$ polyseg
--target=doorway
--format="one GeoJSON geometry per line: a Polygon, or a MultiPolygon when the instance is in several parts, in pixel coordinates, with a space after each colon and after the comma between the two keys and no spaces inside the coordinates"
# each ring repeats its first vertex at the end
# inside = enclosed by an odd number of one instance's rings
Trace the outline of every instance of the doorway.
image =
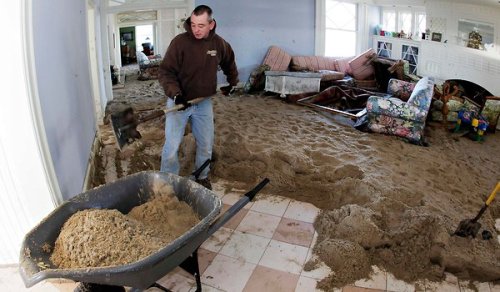
{"type": "Polygon", "coordinates": [[[154,42],[155,44],[154,35],[154,26],[150,24],[151,25],[140,25],[135,27],[136,35],[136,45],[137,51],[141,51],[141,47],[142,47],[142,51],[146,56],[150,56],[155,54],[154,51],[154,42]]]}

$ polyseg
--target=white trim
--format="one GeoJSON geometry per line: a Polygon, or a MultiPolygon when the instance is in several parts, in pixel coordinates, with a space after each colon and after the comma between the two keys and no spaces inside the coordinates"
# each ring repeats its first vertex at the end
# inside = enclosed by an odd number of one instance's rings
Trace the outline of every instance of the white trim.
{"type": "Polygon", "coordinates": [[[95,156],[99,154],[100,146],[100,141],[98,136],[98,132],[96,132],[90,153],[85,178],[84,180],[82,192],[84,192],[90,189],[91,185],[91,179],[95,172],[96,167],[94,163],[95,163],[95,156]]]}
{"type": "Polygon", "coordinates": [[[106,104],[102,104],[102,100],[100,87],[101,87],[99,75],[97,52],[97,48],[95,23],[95,6],[93,0],[88,0],[86,7],[86,15],[87,37],[87,47],[88,69],[89,73],[92,98],[94,104],[96,124],[96,127],[103,124],[103,120],[105,108],[106,104]],[[90,20],[89,11],[92,11],[92,17],[90,20]],[[89,38],[93,37],[93,39],[89,38]]]}
{"type": "Polygon", "coordinates": [[[187,2],[188,1],[183,1],[183,2],[167,4],[165,3],[156,3],[148,5],[145,5],[145,3],[131,4],[126,4],[118,6],[110,7],[105,7],[104,13],[107,14],[115,14],[123,12],[137,11],[142,10],[148,10],[150,9],[155,10],[171,8],[186,8],[186,6],[190,4],[185,2],[187,2]]]}
{"type": "MultiPolygon", "coordinates": [[[[316,0],[315,31],[315,55],[321,56],[325,56],[326,42],[325,38],[326,34],[326,0],[316,0]]],[[[366,3],[371,3],[371,1],[342,0],[336,0],[336,1],[354,4],[356,4],[356,28],[354,32],[356,33],[356,39],[355,54],[358,54],[363,48],[368,46],[368,42],[364,34],[366,34],[366,28],[360,25],[363,23],[366,25],[366,15],[366,3]]]]}
{"type": "Polygon", "coordinates": [[[315,29],[315,55],[322,56],[325,54],[325,40],[326,26],[325,22],[326,20],[325,11],[325,7],[326,3],[325,0],[316,0],[316,4],[315,29]]]}
{"type": "MultiPolygon", "coordinates": [[[[425,7],[417,6],[401,6],[395,5],[397,6],[381,6],[380,15],[381,23],[384,23],[383,15],[384,11],[393,11],[395,14],[395,27],[397,32],[401,31],[400,22],[400,16],[401,12],[407,12],[411,13],[411,27],[412,31],[411,32],[413,36],[418,29],[416,19],[417,14],[422,14],[426,15],[425,7]]],[[[404,32],[407,33],[409,32],[404,32]]]]}
{"type": "Polygon", "coordinates": [[[38,92],[36,71],[35,66],[34,41],[32,27],[32,0],[24,0],[21,5],[22,7],[22,26],[23,35],[22,39],[24,47],[24,57],[23,64],[25,68],[26,76],[26,86],[33,123],[33,130],[38,143],[38,151],[43,163],[44,173],[51,196],[52,203],[56,206],[63,202],[63,197],[59,185],[49,148],[42,116],[41,107],[38,92]]]}

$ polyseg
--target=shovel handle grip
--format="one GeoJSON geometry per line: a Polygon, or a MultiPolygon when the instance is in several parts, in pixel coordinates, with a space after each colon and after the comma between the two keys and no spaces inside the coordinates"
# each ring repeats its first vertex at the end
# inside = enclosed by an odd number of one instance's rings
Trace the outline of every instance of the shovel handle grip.
{"type": "Polygon", "coordinates": [[[500,182],[498,182],[495,188],[490,195],[487,200],[485,204],[488,206],[494,199],[497,193],[500,189],[500,182]]]}
{"type": "MultiPolygon", "coordinates": [[[[170,112],[181,110],[185,107],[183,106],[185,105],[179,104],[171,108],[164,110],[165,115],[166,114],[170,112]]],[[[201,98],[196,98],[187,102],[191,105],[193,105],[199,103],[205,99],[205,97],[199,97],[201,98]]]]}

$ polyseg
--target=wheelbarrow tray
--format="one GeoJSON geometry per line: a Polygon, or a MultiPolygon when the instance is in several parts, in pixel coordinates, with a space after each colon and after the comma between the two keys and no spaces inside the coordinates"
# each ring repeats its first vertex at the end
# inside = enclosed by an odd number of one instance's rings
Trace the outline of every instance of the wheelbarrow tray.
{"type": "Polygon", "coordinates": [[[22,246],[20,257],[20,272],[26,287],[30,287],[44,279],[53,278],[63,278],[81,282],[110,285],[134,287],[140,289],[146,289],[170,271],[179,265],[195,251],[209,236],[208,230],[210,224],[221,211],[221,200],[211,191],[186,178],[171,174],[149,171],[131,175],[80,194],[67,201],[58,207],[45,218],[25,236],[22,246]],[[126,265],[105,267],[94,267],[71,269],[60,269],[53,265],[50,260],[51,253],[63,225],[72,215],[81,210],[93,208],[106,209],[116,209],[125,214],[133,208],[146,202],[153,194],[153,184],[163,182],[173,186],[174,191],[179,200],[186,202],[201,219],[199,223],[169,244],[158,251],[143,259],[126,265]],[[45,251],[47,244],[51,247],[49,252],[45,251]]]}

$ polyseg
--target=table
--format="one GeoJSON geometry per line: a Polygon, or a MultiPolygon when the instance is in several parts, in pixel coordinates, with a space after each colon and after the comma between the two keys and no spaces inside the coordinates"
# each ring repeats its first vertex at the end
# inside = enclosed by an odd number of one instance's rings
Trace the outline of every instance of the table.
{"type": "Polygon", "coordinates": [[[266,79],[265,90],[271,92],[280,93],[280,97],[284,98],[288,94],[296,94],[310,92],[319,92],[320,90],[321,73],[303,72],[275,71],[265,71],[266,79]]]}

